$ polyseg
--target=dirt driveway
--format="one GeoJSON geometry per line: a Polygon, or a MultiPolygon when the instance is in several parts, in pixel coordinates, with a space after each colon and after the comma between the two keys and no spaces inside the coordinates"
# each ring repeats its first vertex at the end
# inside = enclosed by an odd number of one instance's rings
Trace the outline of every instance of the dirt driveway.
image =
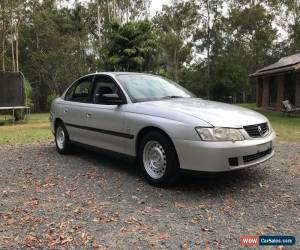
{"type": "Polygon", "coordinates": [[[152,187],[145,183],[136,167],[130,162],[87,151],[78,152],[74,155],[66,156],[57,155],[53,143],[0,148],[0,196],[0,248],[21,248],[25,247],[60,248],[141,249],[153,248],[190,249],[239,249],[239,239],[241,235],[260,235],[264,234],[279,235],[296,235],[298,250],[300,237],[300,144],[278,144],[275,158],[257,168],[213,176],[184,176],[177,185],[169,189],[160,189],[152,187]]]}

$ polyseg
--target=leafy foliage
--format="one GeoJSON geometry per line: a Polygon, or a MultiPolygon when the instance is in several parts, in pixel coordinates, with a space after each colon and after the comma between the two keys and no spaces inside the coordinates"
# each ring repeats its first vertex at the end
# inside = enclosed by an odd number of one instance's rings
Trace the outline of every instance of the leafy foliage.
{"type": "Polygon", "coordinates": [[[32,98],[32,88],[30,83],[26,78],[24,82],[25,88],[25,106],[30,107],[32,109],[34,108],[34,104],[32,98]]]}
{"type": "Polygon", "coordinates": [[[152,24],[148,21],[140,21],[136,22],[130,22],[123,24],[116,22],[112,23],[110,31],[107,35],[108,41],[108,45],[107,49],[108,51],[107,64],[109,70],[126,71],[147,71],[151,70],[150,66],[154,58],[157,53],[157,46],[155,36],[152,30],[152,24]]]}
{"type": "Polygon", "coordinates": [[[243,101],[254,96],[253,91],[248,75],[260,68],[277,60],[282,56],[300,52],[300,1],[288,0],[193,0],[189,1],[173,0],[154,16],[150,19],[149,12],[150,0],[112,0],[108,1],[92,0],[84,3],[80,1],[70,2],[62,0],[42,0],[12,1],[4,0],[0,2],[0,49],[2,70],[22,71],[31,84],[32,90],[32,98],[35,112],[49,109],[47,98],[54,93],[61,93],[73,80],[86,73],[108,70],[150,72],[173,79],[200,96],[218,100],[238,100],[243,101]]]}

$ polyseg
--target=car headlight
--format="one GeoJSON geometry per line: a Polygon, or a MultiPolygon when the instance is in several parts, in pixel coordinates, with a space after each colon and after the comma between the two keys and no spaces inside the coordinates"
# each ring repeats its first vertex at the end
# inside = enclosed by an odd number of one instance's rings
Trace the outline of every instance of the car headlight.
{"type": "Polygon", "coordinates": [[[268,123],[269,131],[269,133],[272,133],[273,131],[273,129],[271,125],[270,121],[266,122],[268,123]]]}
{"type": "Polygon", "coordinates": [[[196,130],[200,137],[203,141],[240,141],[244,140],[244,137],[238,129],[228,128],[217,127],[213,128],[197,127],[196,130]]]}

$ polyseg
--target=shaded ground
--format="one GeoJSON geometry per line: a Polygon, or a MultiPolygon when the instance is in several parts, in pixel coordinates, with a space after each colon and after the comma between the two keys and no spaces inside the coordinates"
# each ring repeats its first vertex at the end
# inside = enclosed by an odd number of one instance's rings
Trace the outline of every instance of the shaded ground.
{"type": "Polygon", "coordinates": [[[75,155],[63,156],[56,153],[53,143],[0,148],[0,196],[0,248],[17,248],[30,247],[53,248],[119,248],[123,249],[142,248],[203,249],[239,249],[239,236],[244,235],[257,235],[266,234],[279,235],[284,234],[296,236],[299,250],[300,230],[300,144],[278,144],[275,158],[259,167],[212,177],[184,176],[178,184],[170,189],[160,189],[152,187],[145,183],[136,167],[130,162],[87,151],[80,152],[75,155]]]}

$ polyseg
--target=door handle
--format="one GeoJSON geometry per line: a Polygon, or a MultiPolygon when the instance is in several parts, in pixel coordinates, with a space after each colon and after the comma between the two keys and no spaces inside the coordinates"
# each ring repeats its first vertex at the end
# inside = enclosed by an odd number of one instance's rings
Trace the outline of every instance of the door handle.
{"type": "Polygon", "coordinates": [[[68,111],[68,109],[64,109],[64,113],[67,113],[68,111]]]}
{"type": "Polygon", "coordinates": [[[86,117],[89,118],[92,116],[91,113],[86,113],[86,117]]]}

